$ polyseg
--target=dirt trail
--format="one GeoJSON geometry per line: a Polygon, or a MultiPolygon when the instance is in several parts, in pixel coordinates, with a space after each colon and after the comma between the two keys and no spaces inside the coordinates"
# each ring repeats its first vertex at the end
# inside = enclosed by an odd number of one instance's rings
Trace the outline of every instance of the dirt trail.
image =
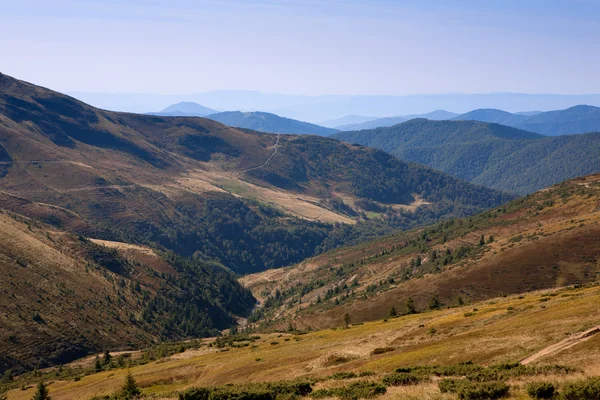
{"type": "Polygon", "coordinates": [[[581,333],[575,334],[570,337],[545,348],[530,356],[521,361],[521,364],[526,365],[546,356],[555,354],[572,347],[586,340],[599,333],[600,333],[600,325],[595,327],[581,333]]]}
{"type": "Polygon", "coordinates": [[[277,134],[276,139],[276,141],[273,147],[273,151],[271,155],[268,157],[264,163],[258,166],[239,171],[235,174],[236,179],[237,178],[243,173],[254,170],[260,169],[266,166],[271,160],[275,155],[277,153],[279,144],[280,136],[282,134],[277,134]]]}

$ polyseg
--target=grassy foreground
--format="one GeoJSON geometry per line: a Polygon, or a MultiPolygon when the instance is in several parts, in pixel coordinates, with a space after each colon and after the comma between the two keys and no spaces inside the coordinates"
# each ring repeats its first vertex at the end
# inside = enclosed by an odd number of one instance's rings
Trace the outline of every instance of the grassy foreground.
{"type": "MultiPolygon", "coordinates": [[[[535,292],[520,296],[511,296],[461,307],[429,312],[342,328],[297,335],[286,333],[263,334],[257,340],[221,348],[209,345],[212,340],[202,341],[200,347],[130,369],[146,397],[162,399],[177,399],[177,392],[196,386],[220,386],[228,384],[289,380],[298,378],[313,379],[326,378],[337,372],[372,372],[367,379],[378,381],[398,368],[438,364],[451,365],[468,361],[481,365],[520,361],[563,340],[600,324],[600,288],[595,285],[583,288],[569,287],[547,292],[535,292]]],[[[582,372],[566,375],[544,376],[543,379],[558,383],[582,377],[600,375],[600,335],[592,335],[540,356],[531,365],[561,364],[578,368],[582,372]]],[[[112,394],[120,387],[127,373],[127,369],[115,369],[85,376],[78,380],[57,380],[48,383],[53,400],[89,399],[95,396],[112,394]]],[[[414,385],[389,388],[380,398],[444,399],[457,396],[440,393],[436,379],[414,385]]],[[[528,398],[524,387],[533,377],[509,379],[511,398],[528,398]]],[[[8,400],[31,399],[34,391],[34,387],[24,390],[14,390],[8,393],[8,400]]],[[[315,390],[341,384],[336,379],[316,382],[315,390]]]]}

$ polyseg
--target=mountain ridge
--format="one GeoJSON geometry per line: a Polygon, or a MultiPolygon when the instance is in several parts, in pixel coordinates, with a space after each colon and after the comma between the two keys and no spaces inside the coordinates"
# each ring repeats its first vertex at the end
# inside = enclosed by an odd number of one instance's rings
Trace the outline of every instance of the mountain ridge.
{"type": "Polygon", "coordinates": [[[328,136],[337,132],[338,130],[279,116],[271,113],[255,111],[253,112],[228,111],[209,115],[205,117],[214,120],[230,126],[248,129],[264,132],[290,134],[312,134],[322,136],[328,136]]]}
{"type": "Polygon", "coordinates": [[[600,164],[594,154],[600,147],[600,133],[592,133],[549,137],[540,134],[498,124],[475,121],[430,121],[421,119],[410,121],[391,127],[370,130],[338,133],[334,137],[352,143],[356,143],[381,149],[406,160],[424,164],[465,180],[498,189],[521,194],[527,194],[567,179],[600,171],[600,164]]]}

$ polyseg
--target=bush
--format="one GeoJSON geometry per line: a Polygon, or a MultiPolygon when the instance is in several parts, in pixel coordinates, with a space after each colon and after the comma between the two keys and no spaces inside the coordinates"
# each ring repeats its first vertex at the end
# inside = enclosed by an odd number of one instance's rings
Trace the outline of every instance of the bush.
{"type": "Polygon", "coordinates": [[[458,386],[462,384],[465,380],[449,379],[442,379],[438,384],[439,389],[441,393],[456,393],[458,390],[458,386]]]}
{"type": "Polygon", "coordinates": [[[375,348],[375,349],[371,351],[371,355],[377,355],[396,350],[394,347],[386,347],[382,348],[375,348]]]}
{"type": "Polygon", "coordinates": [[[531,382],[527,387],[527,392],[529,396],[535,399],[550,399],[554,397],[555,389],[552,383],[542,382],[531,382]]]}
{"type": "Polygon", "coordinates": [[[358,376],[353,372],[336,372],[329,377],[332,379],[341,380],[346,379],[350,379],[355,378],[358,376]]]}
{"type": "Polygon", "coordinates": [[[179,394],[179,400],[271,400],[292,399],[298,396],[306,396],[313,390],[309,382],[273,382],[269,383],[252,384],[240,386],[229,386],[213,388],[193,388],[179,394]]]}
{"type": "Polygon", "coordinates": [[[474,382],[464,379],[444,379],[437,384],[441,393],[456,393],[459,399],[466,400],[477,400],[498,399],[506,396],[509,391],[509,386],[503,382],[474,382]]]}
{"type": "Polygon", "coordinates": [[[468,400],[475,400],[498,399],[506,396],[509,391],[509,386],[503,382],[469,382],[466,384],[460,385],[457,392],[459,399],[468,400]]]}
{"type": "Polygon", "coordinates": [[[354,382],[344,387],[325,389],[320,389],[315,391],[310,395],[314,398],[337,397],[343,400],[349,400],[368,399],[383,394],[387,391],[386,387],[378,383],[366,381],[360,381],[358,382],[354,382]]]}
{"type": "Polygon", "coordinates": [[[383,383],[388,386],[401,386],[412,385],[420,383],[423,380],[411,373],[401,372],[397,372],[386,376],[383,379],[383,383]]]}
{"type": "Polygon", "coordinates": [[[578,400],[582,399],[591,400],[600,400],[600,378],[596,377],[574,382],[568,384],[562,389],[560,398],[563,400],[578,400]]]}

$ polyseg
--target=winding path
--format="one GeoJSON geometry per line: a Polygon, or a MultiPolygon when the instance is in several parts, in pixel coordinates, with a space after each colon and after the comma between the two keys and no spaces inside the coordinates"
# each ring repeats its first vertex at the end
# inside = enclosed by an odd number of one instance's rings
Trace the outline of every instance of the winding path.
{"type": "Polygon", "coordinates": [[[278,151],[279,142],[281,134],[277,134],[276,139],[276,141],[273,147],[273,151],[263,164],[259,165],[260,166],[253,167],[239,171],[235,173],[235,177],[238,178],[240,174],[254,170],[260,169],[264,167],[268,164],[278,151]]]}
{"type": "Polygon", "coordinates": [[[592,337],[600,332],[600,326],[596,326],[581,333],[576,334],[572,336],[547,347],[537,352],[521,361],[521,364],[526,365],[535,361],[543,357],[555,354],[570,348],[592,337]]]}

